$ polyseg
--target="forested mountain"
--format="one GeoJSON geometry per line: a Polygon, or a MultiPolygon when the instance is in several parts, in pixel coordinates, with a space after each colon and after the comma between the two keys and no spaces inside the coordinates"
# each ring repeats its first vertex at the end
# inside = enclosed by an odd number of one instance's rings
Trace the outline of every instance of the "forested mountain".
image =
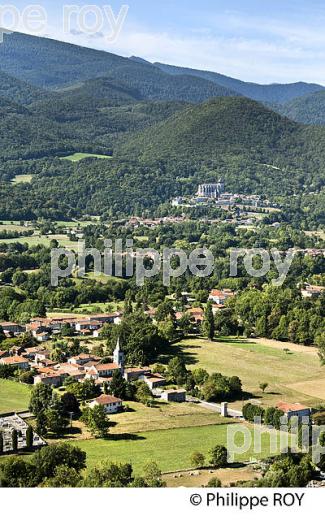
{"type": "Polygon", "coordinates": [[[0,200],[0,219],[41,217],[64,218],[86,214],[112,215],[139,214],[144,210],[154,208],[178,194],[194,193],[199,182],[214,180],[221,174],[225,179],[229,190],[278,196],[318,192],[324,182],[325,162],[325,129],[299,125],[246,98],[230,98],[226,97],[191,106],[162,102],[140,103],[108,108],[90,123],[90,112],[76,122],[59,123],[26,110],[5,118],[7,122],[15,118],[13,125],[8,124],[1,143],[11,159],[30,158],[45,157],[32,163],[25,161],[8,161],[3,164],[5,174],[30,171],[37,171],[37,178],[29,185],[2,184],[0,200]],[[53,157],[65,151],[113,151],[113,159],[106,161],[90,159],[74,164],[53,157]],[[112,118],[121,125],[124,118],[125,132],[116,132],[115,142],[112,129],[105,129],[101,116],[107,119],[107,127],[112,123],[112,118]]]}
{"type": "Polygon", "coordinates": [[[159,160],[164,160],[170,163],[181,163],[203,165],[210,171],[216,170],[228,179],[238,183],[240,188],[257,189],[261,191],[263,184],[267,190],[273,185],[273,191],[289,189],[290,183],[298,183],[295,189],[301,189],[305,186],[319,186],[324,179],[325,165],[325,130],[297,124],[277,114],[258,103],[244,98],[217,98],[202,104],[189,107],[147,131],[143,132],[122,146],[121,153],[127,155],[137,152],[144,162],[159,160]]]}
{"type": "MultiPolygon", "coordinates": [[[[89,214],[121,215],[138,213],[155,208],[175,195],[194,193],[199,182],[212,181],[218,176],[224,176],[229,190],[278,196],[318,194],[324,181],[325,163],[325,129],[296,123],[257,102],[233,93],[228,87],[217,85],[214,80],[187,75],[170,74],[140,59],[128,59],[102,52],[41,38],[12,33],[0,47],[1,66],[6,72],[0,73],[3,81],[0,85],[0,219],[45,217],[64,218],[89,214]],[[110,160],[87,159],[75,164],[60,160],[62,156],[75,152],[97,153],[113,156],[110,160]],[[35,174],[31,184],[14,185],[10,182],[17,174],[35,174]]],[[[283,98],[316,86],[303,84],[277,87],[283,98]]]]}
{"type": "Polygon", "coordinates": [[[277,84],[263,85],[241,81],[218,73],[168,65],[160,63],[154,63],[158,68],[163,71],[173,75],[189,75],[202,78],[216,83],[224,87],[232,90],[242,95],[258,101],[270,103],[284,103],[293,99],[309,93],[313,93],[325,89],[320,85],[301,82],[290,84],[277,84]]]}
{"type": "Polygon", "coordinates": [[[18,78],[40,87],[52,89],[81,82],[90,79],[106,77],[115,82],[122,83],[124,88],[132,90],[138,98],[153,100],[174,100],[194,102],[200,102],[209,98],[217,96],[236,95],[232,91],[207,80],[190,76],[180,76],[174,77],[161,71],[156,67],[150,64],[138,62],[109,53],[90,49],[48,39],[14,33],[5,37],[4,42],[0,47],[0,61],[2,70],[18,78]]]}
{"type": "MultiPolygon", "coordinates": [[[[47,92],[39,88],[33,86],[16,78],[10,76],[4,72],[0,69],[0,97],[4,97],[17,103],[24,104],[28,104],[38,100],[50,96],[47,92]]],[[[0,62],[0,68],[1,66],[1,60],[0,62]]]]}
{"type": "Polygon", "coordinates": [[[276,108],[279,112],[295,121],[307,124],[318,125],[325,125],[325,91],[321,91],[301,97],[300,97],[276,108]]]}
{"type": "MultiPolygon", "coordinates": [[[[124,89],[137,99],[183,101],[198,103],[217,96],[244,96],[267,103],[285,103],[299,97],[322,90],[323,86],[301,82],[284,85],[279,84],[263,85],[248,83],[213,72],[203,71],[157,63],[153,64],[139,57],[124,58],[107,52],[81,47],[54,40],[26,35],[19,33],[5,35],[4,42],[0,47],[0,61],[2,71],[32,85],[47,89],[56,89],[72,85],[81,85],[84,81],[99,78],[107,78],[117,88],[124,89]]],[[[24,99],[16,99],[22,103],[26,103],[24,99]]],[[[0,91],[0,96],[6,93],[0,91]]],[[[34,92],[29,93],[30,98],[34,92]]]]}

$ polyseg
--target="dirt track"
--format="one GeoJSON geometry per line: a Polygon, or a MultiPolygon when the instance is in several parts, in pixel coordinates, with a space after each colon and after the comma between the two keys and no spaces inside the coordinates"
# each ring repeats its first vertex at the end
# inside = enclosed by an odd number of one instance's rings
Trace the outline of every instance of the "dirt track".
{"type": "Polygon", "coordinates": [[[311,355],[316,356],[318,355],[318,350],[316,347],[300,345],[298,344],[287,342],[283,342],[275,340],[263,338],[255,339],[250,338],[249,342],[260,344],[281,350],[288,349],[292,351],[311,355]]]}

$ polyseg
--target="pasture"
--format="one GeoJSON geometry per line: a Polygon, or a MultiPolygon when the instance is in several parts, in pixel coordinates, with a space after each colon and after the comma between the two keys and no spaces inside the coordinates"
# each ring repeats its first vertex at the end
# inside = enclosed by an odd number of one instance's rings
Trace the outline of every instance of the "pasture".
{"type": "MultiPolygon", "coordinates": [[[[181,355],[190,369],[205,368],[209,373],[218,372],[228,376],[236,375],[240,377],[245,391],[262,404],[271,406],[282,400],[295,403],[300,402],[307,405],[314,405],[325,400],[325,384],[320,385],[320,381],[325,381],[325,368],[320,365],[316,349],[297,345],[291,348],[289,344],[283,343],[281,348],[279,342],[273,344],[263,344],[263,340],[252,341],[232,338],[222,338],[213,342],[199,338],[191,338],[183,341],[171,348],[168,356],[162,356],[161,361],[167,363],[171,356],[181,355]],[[259,387],[260,383],[268,383],[268,387],[264,395],[259,387]],[[290,352],[284,352],[287,347],[290,352]]],[[[241,407],[244,402],[237,402],[236,406],[241,407]]]]}
{"type": "MultiPolygon", "coordinates": [[[[214,446],[219,445],[229,446],[227,432],[228,424],[212,425],[158,430],[129,434],[129,439],[117,436],[112,439],[97,439],[77,441],[71,444],[79,447],[87,453],[87,467],[91,468],[106,459],[113,462],[132,463],[135,471],[139,476],[147,462],[156,461],[163,472],[182,470],[188,469],[191,465],[190,460],[191,454],[195,451],[202,452],[209,461],[209,452],[214,446]]],[[[251,438],[251,445],[245,452],[235,456],[235,461],[244,461],[260,459],[279,453],[280,445],[280,436],[287,435],[274,431],[261,431],[261,449],[258,453],[254,453],[254,445],[253,434],[251,438]],[[277,444],[276,451],[270,449],[273,444],[277,444]],[[273,443],[269,442],[272,437],[273,443]]],[[[243,445],[243,435],[239,432],[235,437],[238,446],[243,445]]],[[[243,426],[234,423],[231,427],[243,426]]],[[[252,431],[252,426],[247,427],[252,431]]]]}
{"type": "Polygon", "coordinates": [[[23,411],[28,409],[29,402],[30,396],[30,387],[17,382],[8,380],[0,379],[0,413],[15,412],[23,411]]]}
{"type": "Polygon", "coordinates": [[[111,430],[112,434],[127,433],[134,433],[157,430],[189,427],[231,423],[233,420],[227,419],[222,417],[213,410],[207,409],[192,403],[168,403],[156,401],[155,407],[149,408],[139,403],[133,402],[125,403],[131,408],[129,412],[120,413],[110,418],[116,424],[111,430]]]}

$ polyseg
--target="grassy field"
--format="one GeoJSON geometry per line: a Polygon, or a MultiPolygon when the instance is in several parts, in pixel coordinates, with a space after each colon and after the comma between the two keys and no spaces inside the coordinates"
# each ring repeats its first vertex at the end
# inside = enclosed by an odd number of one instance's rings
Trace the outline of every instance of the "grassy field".
{"type": "Polygon", "coordinates": [[[12,412],[16,412],[21,411],[28,409],[29,400],[30,394],[30,389],[28,386],[21,384],[17,382],[0,379],[0,413],[12,412]]]}
{"type": "Polygon", "coordinates": [[[33,178],[33,175],[29,174],[31,175],[18,175],[13,178],[12,183],[14,184],[31,183],[33,178]]]}
{"type": "Polygon", "coordinates": [[[110,282],[111,281],[117,282],[118,281],[121,283],[126,283],[126,281],[121,278],[114,277],[112,276],[106,275],[102,273],[97,274],[93,272],[89,272],[82,278],[85,279],[92,280],[97,282],[99,283],[106,284],[110,282]]]}
{"type": "Polygon", "coordinates": [[[80,317],[84,316],[85,317],[92,314],[111,313],[123,309],[123,304],[119,305],[114,303],[98,303],[94,304],[83,304],[77,307],[72,310],[59,309],[55,309],[51,312],[46,315],[51,318],[57,318],[66,317],[67,315],[71,316],[80,317]]]}
{"type": "MultiPolygon", "coordinates": [[[[191,467],[190,456],[195,451],[200,451],[208,458],[210,449],[216,445],[227,445],[227,424],[201,426],[142,432],[135,434],[130,434],[129,440],[121,439],[117,436],[114,440],[106,440],[100,439],[86,440],[72,443],[87,452],[87,464],[89,469],[105,459],[123,463],[131,463],[138,474],[142,471],[145,464],[151,461],[156,461],[163,472],[187,469],[191,467]]],[[[246,452],[235,457],[238,462],[269,457],[270,453],[270,438],[276,436],[278,441],[280,437],[279,431],[261,432],[261,453],[253,453],[254,444],[252,439],[251,446],[246,452]]],[[[236,443],[240,446],[243,442],[243,434],[237,434],[236,443]]]]}
{"type": "Polygon", "coordinates": [[[116,424],[112,430],[112,433],[135,433],[147,431],[185,427],[201,426],[232,423],[233,421],[222,417],[214,411],[202,407],[195,404],[189,403],[180,404],[174,403],[166,403],[158,402],[154,408],[149,408],[139,403],[132,402],[126,403],[130,408],[131,412],[120,413],[111,418],[116,424]]]}
{"type": "MultiPolygon", "coordinates": [[[[0,226],[0,230],[1,232],[6,230],[7,231],[13,231],[22,232],[27,231],[27,228],[23,226],[22,226],[18,223],[1,223],[0,226]]],[[[33,230],[34,228],[29,227],[28,230],[33,230]]]]}
{"type": "Polygon", "coordinates": [[[78,162],[84,159],[88,158],[107,159],[111,159],[111,156],[97,154],[83,153],[77,153],[61,158],[64,160],[68,160],[72,162],[78,162]]]}
{"type": "MultiPolygon", "coordinates": [[[[43,245],[49,247],[52,240],[56,239],[61,247],[68,249],[76,249],[78,244],[69,240],[69,238],[65,235],[56,235],[46,236],[38,234],[33,235],[28,237],[22,237],[10,239],[0,239],[0,243],[17,243],[26,244],[30,247],[37,245],[43,245]]],[[[3,225],[3,229],[7,229],[9,228],[3,225]]]]}
{"type": "MultiPolygon", "coordinates": [[[[303,346],[301,352],[297,351],[283,352],[287,345],[283,343],[283,349],[269,346],[259,343],[255,343],[243,340],[227,339],[212,342],[202,339],[195,338],[182,341],[179,345],[173,346],[168,357],[162,358],[162,362],[167,362],[169,357],[175,355],[181,355],[190,369],[204,368],[210,372],[219,372],[227,376],[235,375],[239,376],[243,382],[244,390],[266,405],[273,405],[282,399],[291,402],[300,402],[310,405],[325,401],[325,367],[321,367],[316,352],[306,353],[303,346]],[[270,384],[265,394],[260,391],[259,384],[265,382],[270,384]]],[[[241,402],[236,405],[241,406],[241,402]]]]}

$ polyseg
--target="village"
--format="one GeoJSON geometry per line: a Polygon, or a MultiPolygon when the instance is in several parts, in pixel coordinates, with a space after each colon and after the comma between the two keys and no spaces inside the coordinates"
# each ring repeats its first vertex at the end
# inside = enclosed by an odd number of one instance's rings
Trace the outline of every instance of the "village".
{"type": "MultiPolygon", "coordinates": [[[[193,403],[204,404],[208,410],[225,418],[230,417],[243,420],[242,411],[233,407],[226,402],[219,404],[206,403],[201,399],[195,399],[180,385],[170,385],[165,374],[156,371],[150,366],[130,366],[126,364],[123,348],[118,340],[110,359],[99,356],[92,353],[93,342],[79,354],[69,356],[61,362],[53,361],[51,342],[68,333],[70,338],[89,339],[96,342],[101,339],[101,333],[107,324],[114,326],[119,325],[123,319],[123,312],[116,312],[91,315],[81,318],[73,316],[50,318],[33,318],[25,325],[9,322],[0,322],[0,329],[7,338],[17,338],[29,335],[35,343],[33,346],[17,346],[5,351],[0,351],[0,365],[21,372],[31,372],[33,376],[33,386],[44,385],[54,389],[64,388],[66,384],[90,382],[98,388],[97,396],[85,403],[92,409],[101,406],[107,415],[117,414],[124,411],[124,401],[110,392],[110,386],[117,373],[128,383],[142,382],[147,386],[153,399],[168,403],[193,403]]],[[[19,433],[16,447],[18,451],[26,449],[26,435],[28,424],[24,417],[29,417],[28,411],[21,413],[13,410],[0,416],[0,428],[4,436],[3,452],[12,452],[11,435],[16,429],[19,433]]],[[[209,295],[209,300],[214,317],[226,308],[226,304],[236,294],[228,289],[213,289],[209,295]]],[[[275,407],[290,418],[310,416],[312,407],[295,402],[279,401],[275,407]]],[[[187,301],[186,315],[190,317],[193,329],[199,332],[205,318],[204,307],[191,307],[191,294],[183,293],[181,297],[187,301]]],[[[304,284],[301,288],[302,298],[312,299],[320,297],[325,288],[304,284]]],[[[45,441],[38,433],[34,432],[33,446],[37,449],[45,445],[45,441]]],[[[175,321],[181,321],[186,312],[175,311],[175,321]]],[[[146,312],[154,324],[156,309],[151,309],[146,312]]]]}

